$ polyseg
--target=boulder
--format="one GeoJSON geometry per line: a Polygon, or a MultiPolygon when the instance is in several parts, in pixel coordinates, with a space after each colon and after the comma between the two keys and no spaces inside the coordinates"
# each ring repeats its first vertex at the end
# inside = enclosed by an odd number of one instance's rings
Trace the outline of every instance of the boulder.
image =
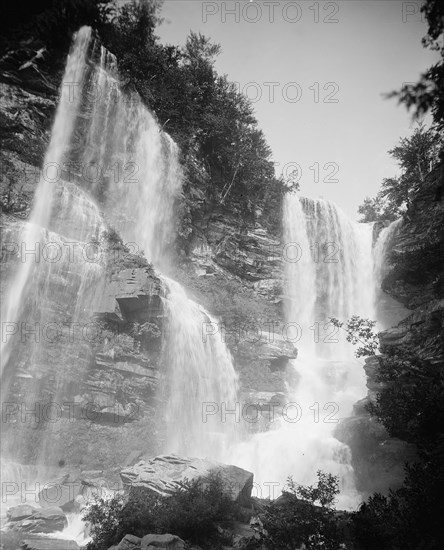
{"type": "Polygon", "coordinates": [[[50,538],[43,538],[38,537],[26,539],[21,542],[20,547],[23,550],[80,550],[79,545],[75,541],[71,540],[60,539],[50,538]]]}
{"type": "Polygon", "coordinates": [[[26,505],[20,505],[9,509],[7,515],[10,523],[9,528],[15,531],[21,531],[33,533],[51,533],[57,531],[62,531],[68,524],[66,517],[62,509],[55,506],[44,508],[38,508],[26,505]]]}
{"type": "Polygon", "coordinates": [[[233,465],[226,465],[209,459],[191,458],[182,457],[175,455],[162,455],[149,459],[140,461],[133,466],[122,470],[120,474],[125,488],[130,492],[144,490],[166,496],[173,494],[180,486],[184,480],[206,479],[212,474],[220,475],[227,495],[233,500],[242,505],[248,506],[251,496],[253,481],[253,474],[233,465]]]}
{"type": "Polygon", "coordinates": [[[7,518],[10,522],[14,522],[22,520],[27,518],[37,511],[38,509],[28,504],[23,504],[16,506],[12,507],[7,510],[7,518]]]}
{"type": "Polygon", "coordinates": [[[141,545],[141,550],[153,550],[157,549],[180,550],[185,550],[185,545],[184,541],[177,536],[169,534],[158,535],[156,534],[148,534],[142,538],[141,545]]]}
{"type": "Polygon", "coordinates": [[[113,547],[117,550],[136,550],[140,549],[142,539],[134,535],[128,534],[123,538],[117,546],[113,547]]]}

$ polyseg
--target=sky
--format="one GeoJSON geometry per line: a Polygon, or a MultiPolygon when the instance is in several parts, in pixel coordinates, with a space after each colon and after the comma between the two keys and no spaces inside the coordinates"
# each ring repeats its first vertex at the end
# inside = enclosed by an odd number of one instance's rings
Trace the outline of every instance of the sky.
{"type": "Polygon", "coordinates": [[[438,59],[438,54],[422,48],[421,39],[428,29],[419,12],[420,3],[394,0],[340,0],[336,2],[306,0],[273,2],[244,0],[230,1],[166,0],[161,13],[165,20],[157,31],[162,43],[184,44],[190,31],[201,32],[222,46],[222,52],[215,63],[219,74],[227,74],[252,101],[259,124],[272,150],[277,173],[289,174],[296,170],[302,196],[333,200],[353,219],[358,219],[357,208],[366,196],[375,196],[384,177],[390,177],[398,173],[397,166],[387,153],[402,137],[409,136],[414,126],[411,115],[393,99],[384,99],[383,94],[398,88],[405,82],[415,82],[423,71],[438,59]]]}

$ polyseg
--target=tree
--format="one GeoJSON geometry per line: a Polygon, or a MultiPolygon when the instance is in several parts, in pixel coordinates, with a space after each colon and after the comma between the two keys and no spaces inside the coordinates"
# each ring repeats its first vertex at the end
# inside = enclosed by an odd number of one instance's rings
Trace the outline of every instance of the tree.
{"type": "Polygon", "coordinates": [[[420,117],[431,110],[435,127],[438,132],[444,128],[444,49],[443,42],[444,20],[444,6],[441,0],[426,0],[421,8],[422,13],[424,14],[428,24],[428,28],[426,36],[422,40],[423,46],[432,50],[440,52],[441,60],[425,71],[416,84],[405,84],[400,90],[389,93],[387,97],[397,97],[399,103],[405,104],[408,109],[413,108],[416,117],[420,117]]]}
{"type": "Polygon", "coordinates": [[[375,198],[366,197],[363,203],[358,208],[358,212],[361,216],[360,222],[364,223],[382,221],[393,221],[397,218],[394,212],[390,212],[387,202],[379,192],[375,198]]]}
{"type": "MultiPolygon", "coordinates": [[[[416,550],[420,548],[434,550],[442,547],[444,542],[441,520],[444,510],[442,496],[444,489],[444,374],[439,364],[421,355],[424,348],[424,334],[414,332],[409,342],[401,346],[387,345],[382,349],[383,355],[377,355],[377,369],[375,381],[379,383],[381,388],[377,394],[376,401],[367,405],[368,412],[384,425],[390,436],[399,438],[415,445],[418,453],[418,461],[406,467],[406,477],[402,487],[386,496],[375,494],[363,504],[353,518],[354,534],[360,548],[367,550],[386,548],[393,550],[416,550]]],[[[376,339],[371,322],[355,317],[347,322],[348,342],[363,344],[361,355],[374,356],[376,339]]],[[[437,345],[436,337],[433,338],[433,346],[437,345]]],[[[333,319],[334,325],[339,322],[333,319]]]]}
{"type": "Polygon", "coordinates": [[[329,320],[333,325],[346,331],[347,335],[345,339],[353,345],[361,344],[361,347],[357,348],[355,354],[357,358],[364,356],[370,356],[375,354],[379,346],[378,335],[374,333],[374,328],[376,324],[376,321],[362,318],[354,314],[346,323],[344,328],[344,323],[333,317],[330,317],[329,320]]]}
{"type": "Polygon", "coordinates": [[[190,32],[184,47],[166,46],[160,43],[155,33],[156,26],[162,21],[159,14],[161,3],[147,0],[133,1],[118,8],[112,23],[103,34],[105,44],[117,57],[120,73],[129,88],[137,91],[146,105],[156,114],[162,127],[166,129],[180,146],[186,174],[194,174],[196,159],[209,178],[199,178],[207,202],[229,203],[233,210],[252,216],[263,205],[276,210],[280,208],[283,182],[275,178],[274,166],[271,160],[271,151],[254,115],[252,104],[225,75],[218,75],[214,63],[222,48],[200,33],[190,32]],[[271,194],[280,200],[271,200],[271,194]]]}
{"type": "Polygon", "coordinates": [[[218,537],[218,525],[227,523],[232,520],[237,508],[228,494],[220,475],[214,474],[207,478],[190,481],[185,480],[173,495],[166,497],[144,491],[136,491],[127,498],[117,494],[109,499],[99,498],[89,504],[84,513],[83,519],[90,524],[92,541],[88,545],[88,550],[107,550],[110,546],[118,544],[126,534],[132,534],[141,538],[150,533],[171,533],[191,542],[205,542],[218,537]]]}
{"type": "Polygon", "coordinates": [[[333,475],[318,471],[316,485],[304,486],[296,483],[290,477],[281,498],[268,506],[263,518],[263,528],[261,538],[266,547],[275,550],[291,550],[304,546],[309,550],[337,550],[340,546],[342,535],[336,514],[333,508],[335,498],[339,492],[339,478],[333,475]]]}
{"type": "Polygon", "coordinates": [[[373,221],[393,221],[409,209],[413,196],[424,181],[431,168],[437,161],[442,142],[433,129],[426,129],[423,123],[419,123],[410,137],[400,138],[398,144],[388,152],[391,157],[397,161],[401,174],[397,177],[385,178],[382,183],[380,191],[374,199],[366,198],[363,204],[359,206],[358,212],[362,217],[360,221],[368,222],[373,221]]]}

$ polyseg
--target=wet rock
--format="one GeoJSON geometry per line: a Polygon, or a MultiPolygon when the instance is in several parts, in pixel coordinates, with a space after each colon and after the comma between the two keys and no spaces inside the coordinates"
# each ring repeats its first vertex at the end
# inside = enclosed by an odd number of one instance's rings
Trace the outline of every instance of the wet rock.
{"type": "Polygon", "coordinates": [[[405,470],[404,466],[406,462],[414,462],[417,458],[415,447],[397,438],[391,438],[382,424],[362,410],[368,402],[368,399],[360,401],[355,408],[355,413],[361,412],[361,414],[342,420],[335,431],[335,437],[349,446],[352,452],[352,465],[354,470],[357,490],[361,492],[365,499],[376,491],[387,495],[390,489],[395,490],[401,487],[405,477],[405,470]]]}
{"type": "Polygon", "coordinates": [[[141,550],[153,550],[157,549],[180,550],[185,550],[185,545],[184,541],[177,536],[169,534],[158,535],[156,534],[150,534],[143,537],[141,541],[141,550]]]}
{"type": "Polygon", "coordinates": [[[28,517],[32,515],[37,509],[37,508],[27,504],[23,504],[8,509],[7,514],[7,519],[12,522],[19,521],[28,517]]]}
{"type": "Polygon", "coordinates": [[[161,315],[163,310],[161,300],[164,291],[159,279],[155,275],[153,270],[149,266],[137,268],[129,269],[124,269],[115,274],[107,284],[101,302],[97,308],[96,315],[103,316],[111,320],[125,320],[129,322],[137,322],[142,323],[148,321],[161,315]]]}
{"type": "Polygon", "coordinates": [[[192,481],[198,479],[206,480],[212,473],[220,475],[225,492],[235,501],[242,505],[249,505],[253,483],[253,474],[236,466],[223,464],[209,459],[187,458],[174,455],[161,455],[154,458],[140,461],[132,467],[122,470],[120,474],[125,487],[130,493],[144,491],[153,492],[165,496],[173,494],[184,480],[192,481]]]}
{"type": "Polygon", "coordinates": [[[442,259],[444,255],[444,241],[442,229],[444,222],[444,203],[442,190],[444,165],[440,163],[428,175],[425,180],[417,189],[408,212],[403,217],[402,226],[393,240],[390,258],[391,270],[382,283],[383,290],[412,309],[420,306],[434,299],[442,297],[444,281],[444,273],[442,269],[442,259]]]}
{"type": "Polygon", "coordinates": [[[15,507],[8,511],[8,517],[10,521],[9,528],[16,531],[36,533],[51,533],[57,531],[62,531],[68,524],[65,514],[61,508],[54,506],[40,509],[35,507],[30,506],[27,508],[20,506],[18,511],[15,507]]]}
{"type": "Polygon", "coordinates": [[[35,537],[37,538],[28,538],[22,541],[20,545],[21,550],[79,550],[80,547],[75,541],[62,539],[35,537]]]}
{"type": "Polygon", "coordinates": [[[117,546],[113,547],[117,550],[136,550],[140,549],[141,545],[142,539],[134,535],[128,534],[123,538],[117,546]]]}

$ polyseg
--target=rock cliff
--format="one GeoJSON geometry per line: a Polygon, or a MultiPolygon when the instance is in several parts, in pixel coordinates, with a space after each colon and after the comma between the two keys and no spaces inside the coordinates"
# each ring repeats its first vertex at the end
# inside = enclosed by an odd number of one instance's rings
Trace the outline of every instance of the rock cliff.
{"type": "MultiPolygon", "coordinates": [[[[388,257],[389,263],[381,285],[384,292],[410,309],[411,313],[395,326],[380,333],[380,348],[383,355],[391,349],[404,350],[408,349],[433,368],[440,369],[444,368],[444,287],[443,282],[444,228],[443,164],[439,164],[430,172],[424,184],[417,189],[411,206],[403,217],[401,224],[393,239],[388,257]]],[[[385,428],[367,413],[366,405],[376,402],[377,394],[385,387],[385,383],[378,380],[379,361],[377,357],[368,357],[364,365],[367,377],[368,397],[355,405],[354,416],[341,423],[337,436],[350,445],[359,489],[367,495],[376,490],[386,494],[389,488],[395,489],[401,486],[404,478],[404,464],[413,462],[418,458],[415,446],[400,439],[389,436],[385,428]]]]}
{"type": "MultiPolygon", "coordinates": [[[[71,330],[71,312],[75,290],[67,293],[66,278],[74,276],[79,286],[83,276],[76,266],[69,266],[69,271],[58,270],[58,281],[43,312],[37,312],[38,322],[50,319],[64,330],[59,338],[40,342],[37,348],[37,371],[30,372],[25,340],[9,370],[11,412],[5,425],[11,447],[5,448],[23,463],[34,463],[37,453],[62,474],[75,466],[87,471],[113,469],[127,462],[128,449],[141,449],[146,455],[157,453],[162,442],[162,420],[155,414],[159,407],[159,380],[162,375],[161,352],[164,333],[163,283],[143,257],[131,253],[114,231],[108,227],[97,237],[101,256],[98,262],[100,284],[80,319],[82,331],[71,330]],[[37,427],[43,427],[39,413],[32,415],[18,444],[13,435],[23,429],[19,408],[36,375],[39,379],[39,394],[35,400],[43,407],[56,401],[60,418],[52,427],[51,449],[38,449],[34,443],[40,439],[37,427]]],[[[281,336],[283,323],[280,243],[279,220],[271,220],[267,211],[258,215],[256,220],[241,218],[231,205],[207,204],[199,192],[199,178],[209,179],[204,169],[197,165],[195,174],[187,174],[182,202],[177,205],[178,230],[177,251],[179,257],[172,274],[199,302],[220,319],[220,332],[230,349],[239,372],[243,401],[264,403],[283,399],[288,362],[298,351],[281,336]]],[[[24,258],[21,244],[39,178],[55,112],[66,52],[48,51],[37,41],[17,41],[0,61],[0,112],[2,125],[1,180],[2,296],[24,258]]],[[[49,241],[65,247],[73,232],[65,218],[54,220],[53,233],[42,235],[42,246],[49,241]]],[[[59,201],[66,192],[69,196],[83,194],[62,175],[56,190],[59,201]]],[[[34,319],[36,313],[29,303],[28,319],[34,319]]],[[[43,280],[36,285],[42,292],[43,280]]]]}

